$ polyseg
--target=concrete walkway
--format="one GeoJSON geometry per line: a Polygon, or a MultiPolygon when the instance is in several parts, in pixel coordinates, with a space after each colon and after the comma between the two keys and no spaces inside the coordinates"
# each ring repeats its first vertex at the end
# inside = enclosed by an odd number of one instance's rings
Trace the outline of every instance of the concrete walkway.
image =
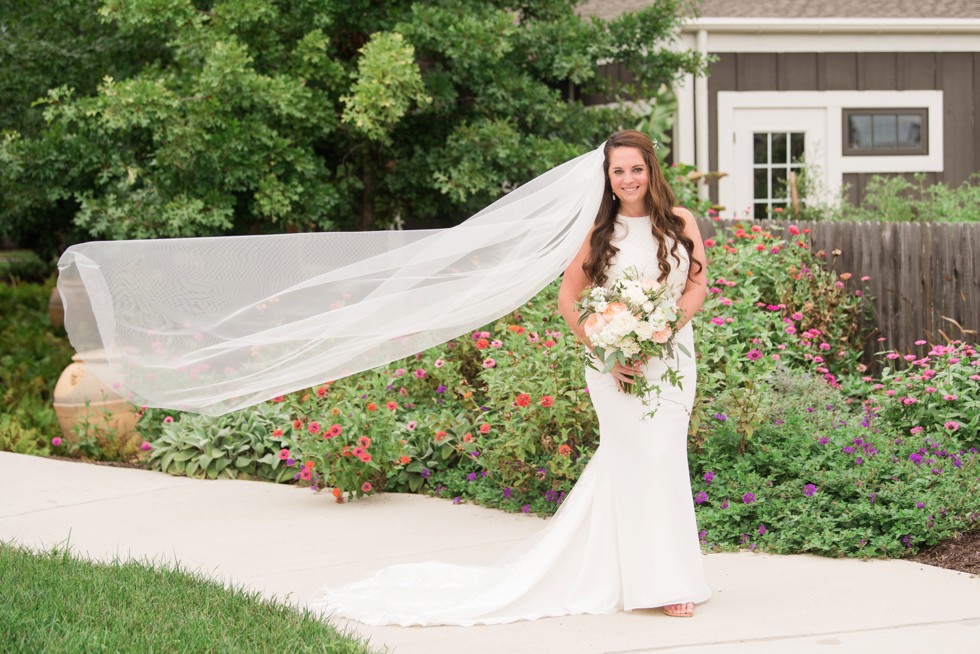
{"type": "MultiPolygon", "coordinates": [[[[67,462],[0,452],[0,541],[43,549],[69,541],[74,553],[99,560],[130,557],[165,562],[179,561],[183,567],[299,604],[321,584],[354,580],[386,564],[434,559],[465,563],[490,563],[503,550],[541,527],[541,519],[425,497],[391,494],[339,505],[328,495],[264,482],[195,480],[139,470],[67,462]]],[[[733,553],[707,555],[706,569],[714,594],[692,620],[672,619],[652,609],[604,616],[572,616],[497,626],[405,628],[339,623],[369,638],[371,645],[400,654],[483,653],[610,653],[671,652],[723,654],[850,653],[980,652],[980,578],[912,562],[733,553]]]]}

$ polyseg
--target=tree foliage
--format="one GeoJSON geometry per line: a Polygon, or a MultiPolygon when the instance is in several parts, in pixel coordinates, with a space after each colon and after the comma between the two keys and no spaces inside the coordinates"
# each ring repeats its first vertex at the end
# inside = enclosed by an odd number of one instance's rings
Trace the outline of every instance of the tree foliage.
{"type": "Polygon", "coordinates": [[[694,54],[676,49],[672,43],[686,0],[666,0],[608,22],[578,15],[575,0],[213,0],[108,0],[78,3],[56,0],[49,10],[21,0],[0,23],[5,62],[42,50],[45,26],[59,25],[73,51],[85,53],[76,71],[68,54],[26,74],[0,77],[17,105],[0,115],[5,132],[0,143],[0,211],[8,232],[23,239],[34,230],[38,249],[56,250],[70,240],[87,237],[110,239],[313,230],[443,226],[454,223],[515,185],[597,144],[613,130],[637,124],[631,105],[588,107],[571,97],[594,92],[616,99],[651,97],[661,84],[703,65],[694,54]],[[622,61],[634,76],[628,83],[600,76],[599,65],[608,61],[622,61]]]}

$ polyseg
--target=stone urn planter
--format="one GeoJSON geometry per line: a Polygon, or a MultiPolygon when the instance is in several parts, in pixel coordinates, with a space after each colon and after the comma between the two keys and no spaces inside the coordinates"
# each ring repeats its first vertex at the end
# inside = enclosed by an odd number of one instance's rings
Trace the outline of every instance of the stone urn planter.
{"type": "Polygon", "coordinates": [[[137,416],[135,407],[112,389],[107,387],[94,375],[86,373],[86,362],[90,365],[104,364],[106,360],[104,350],[76,353],[57,381],[53,395],[53,406],[60,424],[65,441],[76,441],[81,429],[94,430],[98,437],[113,440],[120,452],[135,450],[138,446],[139,437],[136,431],[137,416]]]}

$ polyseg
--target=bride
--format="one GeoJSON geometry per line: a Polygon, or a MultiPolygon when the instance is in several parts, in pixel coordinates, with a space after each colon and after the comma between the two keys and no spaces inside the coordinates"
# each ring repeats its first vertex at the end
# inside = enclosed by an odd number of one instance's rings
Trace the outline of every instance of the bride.
{"type": "MultiPolygon", "coordinates": [[[[455,565],[436,562],[389,566],[371,577],[343,587],[319,589],[307,606],[328,616],[342,616],[369,624],[430,625],[494,624],[580,613],[598,614],[660,606],[669,617],[692,617],[695,604],[709,599],[697,533],[687,459],[687,429],[695,392],[696,368],[694,358],[680,354],[678,362],[655,358],[629,366],[618,365],[608,375],[586,366],[585,376],[600,425],[600,445],[571,492],[544,528],[489,566],[455,565]],[[643,417],[650,411],[642,400],[623,390],[639,374],[657,383],[668,364],[679,368],[683,380],[680,388],[664,383],[653,418],[643,417]]],[[[608,285],[627,269],[634,266],[643,277],[656,279],[671,289],[682,314],[676,340],[693,353],[693,333],[689,320],[704,302],[706,287],[705,253],[695,219],[689,211],[678,206],[657,162],[653,142],[639,131],[620,131],[609,137],[602,150],[605,185],[593,226],[563,275],[558,305],[572,332],[591,349],[579,321],[575,302],[588,285],[608,285]]]]}

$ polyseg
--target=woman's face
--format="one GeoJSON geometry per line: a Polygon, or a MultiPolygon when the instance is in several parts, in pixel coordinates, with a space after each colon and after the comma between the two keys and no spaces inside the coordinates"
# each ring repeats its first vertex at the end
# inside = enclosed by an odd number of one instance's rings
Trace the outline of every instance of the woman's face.
{"type": "Polygon", "coordinates": [[[641,215],[647,211],[645,199],[649,186],[649,176],[650,172],[641,152],[638,148],[630,147],[616,147],[610,151],[608,174],[611,189],[620,202],[621,210],[629,215],[641,215]]]}

